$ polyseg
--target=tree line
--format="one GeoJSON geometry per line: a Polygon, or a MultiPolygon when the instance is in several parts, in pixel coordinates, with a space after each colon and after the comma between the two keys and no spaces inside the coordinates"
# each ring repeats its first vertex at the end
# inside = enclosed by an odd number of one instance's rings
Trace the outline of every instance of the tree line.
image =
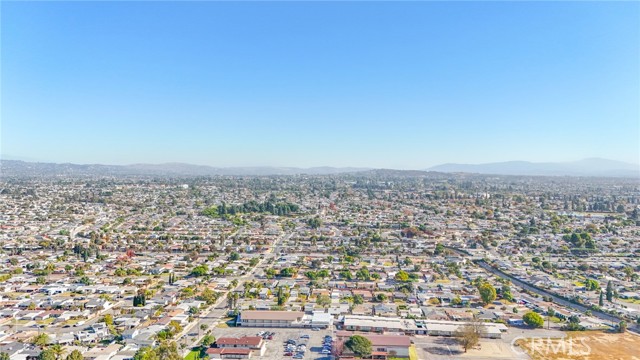
{"type": "Polygon", "coordinates": [[[212,206],[206,209],[202,213],[203,215],[211,217],[224,217],[228,215],[234,215],[244,213],[270,213],[273,215],[285,216],[299,211],[300,209],[297,204],[286,202],[277,202],[270,200],[259,202],[252,200],[239,205],[229,205],[224,202],[219,206],[212,206]]]}

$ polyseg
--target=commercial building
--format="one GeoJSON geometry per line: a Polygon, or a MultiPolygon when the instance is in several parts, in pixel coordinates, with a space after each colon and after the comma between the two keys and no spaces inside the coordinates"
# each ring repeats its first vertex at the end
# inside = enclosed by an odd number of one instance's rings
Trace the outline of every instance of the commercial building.
{"type": "Polygon", "coordinates": [[[382,333],[387,332],[401,332],[407,334],[411,334],[415,333],[416,326],[413,320],[391,317],[364,316],[354,315],[345,315],[343,319],[343,329],[351,331],[376,332],[382,333]]]}
{"type": "Polygon", "coordinates": [[[214,348],[207,349],[206,354],[213,359],[250,359],[252,355],[259,356],[259,357],[263,356],[266,350],[266,345],[262,337],[254,336],[247,336],[239,338],[223,337],[216,340],[214,348]]]}
{"type": "MultiPolygon", "coordinates": [[[[371,355],[373,359],[386,359],[390,357],[397,358],[409,358],[409,349],[411,345],[410,337],[405,335],[384,335],[364,334],[363,336],[372,342],[372,353],[371,355]]],[[[340,331],[336,333],[339,341],[346,341],[353,333],[346,331],[340,331]]],[[[340,359],[349,359],[353,355],[347,350],[340,355],[340,359]]]]}
{"type": "MultiPolygon", "coordinates": [[[[342,320],[343,330],[365,332],[388,333],[402,333],[406,335],[426,334],[437,336],[453,336],[459,328],[468,323],[460,321],[418,320],[385,317],[367,316],[347,315],[342,320]]],[[[481,323],[485,330],[481,337],[490,338],[500,338],[502,333],[508,329],[504,324],[492,323],[481,323]]]]}
{"type": "Polygon", "coordinates": [[[208,348],[206,353],[210,359],[251,359],[252,351],[248,349],[221,348],[208,348]]]}
{"type": "Polygon", "coordinates": [[[249,327],[270,327],[293,328],[306,326],[303,321],[304,313],[295,311],[270,311],[248,310],[249,311],[244,311],[239,315],[236,323],[238,326],[249,327]]]}
{"type": "MultiPolygon", "coordinates": [[[[425,321],[428,335],[437,336],[453,336],[464,326],[469,323],[464,322],[450,321],[440,321],[433,320],[429,321],[425,321]]],[[[502,332],[507,330],[506,326],[502,324],[490,323],[482,323],[483,330],[481,333],[480,337],[485,338],[490,338],[494,339],[501,338],[502,332]]]]}
{"type": "Polygon", "coordinates": [[[317,312],[314,312],[311,318],[311,327],[325,328],[329,327],[333,322],[333,317],[331,314],[320,311],[315,311],[317,312]]]}

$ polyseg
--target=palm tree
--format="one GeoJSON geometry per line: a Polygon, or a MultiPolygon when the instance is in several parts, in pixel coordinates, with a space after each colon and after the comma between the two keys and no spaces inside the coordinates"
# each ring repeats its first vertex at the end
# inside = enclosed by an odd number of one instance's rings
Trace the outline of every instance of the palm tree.
{"type": "Polygon", "coordinates": [[[63,359],[63,355],[65,352],[64,348],[59,344],[54,344],[56,345],[52,345],[49,349],[54,355],[56,360],[61,360],[63,359]]]}

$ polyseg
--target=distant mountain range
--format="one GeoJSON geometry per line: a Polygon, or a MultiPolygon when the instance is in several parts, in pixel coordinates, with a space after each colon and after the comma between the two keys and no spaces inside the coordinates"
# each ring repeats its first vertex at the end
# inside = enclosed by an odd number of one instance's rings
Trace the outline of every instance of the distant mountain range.
{"type": "Polygon", "coordinates": [[[478,164],[457,164],[449,163],[432,167],[426,170],[431,171],[453,173],[468,173],[487,174],[510,175],[553,176],[586,176],[609,177],[640,177],[640,166],[623,162],[598,158],[589,158],[577,161],[552,163],[551,162],[541,163],[522,161],[514,161],[478,164]]]}
{"type": "Polygon", "coordinates": [[[254,175],[262,176],[273,175],[298,175],[302,174],[315,175],[322,175],[359,172],[370,170],[370,168],[351,168],[319,167],[305,168],[283,167],[230,167],[226,168],[178,163],[152,164],[115,165],[85,164],[29,162],[17,160],[0,160],[0,176],[51,176],[70,175],[83,176],[100,175],[104,176],[133,175],[178,176],[200,176],[233,175],[245,176],[254,175]]]}
{"type": "Polygon", "coordinates": [[[314,167],[310,168],[280,167],[215,167],[182,163],[115,165],[30,162],[18,160],[0,160],[0,176],[61,176],[65,175],[84,176],[122,176],[131,175],[154,176],[213,176],[217,175],[256,176],[283,175],[322,175],[369,172],[373,175],[378,174],[395,174],[401,176],[413,176],[429,174],[436,176],[434,172],[443,173],[458,173],[537,176],[583,176],[640,178],[640,166],[617,161],[595,158],[572,162],[556,163],[537,163],[522,161],[516,161],[481,164],[446,164],[435,166],[425,170],[402,170],[347,167],[314,167]]]}

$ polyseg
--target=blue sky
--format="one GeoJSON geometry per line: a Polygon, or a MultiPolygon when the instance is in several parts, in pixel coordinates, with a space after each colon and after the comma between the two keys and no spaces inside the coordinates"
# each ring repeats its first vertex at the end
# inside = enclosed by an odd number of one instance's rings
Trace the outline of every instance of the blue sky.
{"type": "Polygon", "coordinates": [[[640,147],[640,4],[636,2],[458,2],[454,3],[412,2],[399,3],[369,2],[2,2],[1,150],[4,155],[45,161],[112,164],[182,162],[220,166],[358,166],[418,169],[446,162],[476,163],[511,160],[564,161],[600,157],[638,163],[640,147]]]}

